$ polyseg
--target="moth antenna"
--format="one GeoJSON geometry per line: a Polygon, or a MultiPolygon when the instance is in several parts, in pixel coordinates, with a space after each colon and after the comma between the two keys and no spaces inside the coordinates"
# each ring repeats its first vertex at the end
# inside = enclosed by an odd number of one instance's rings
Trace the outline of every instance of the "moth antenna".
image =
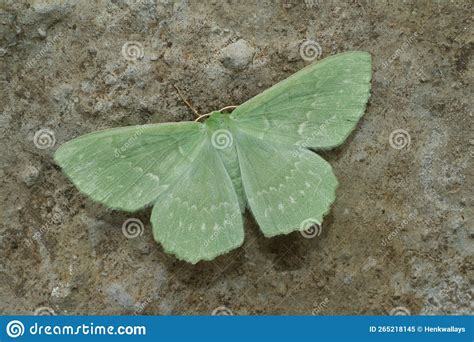
{"type": "Polygon", "coordinates": [[[201,118],[209,116],[213,113],[206,113],[208,114],[199,115],[199,117],[193,121],[198,122],[201,118]]]}
{"type": "Polygon", "coordinates": [[[186,105],[186,106],[192,110],[195,115],[196,115],[199,119],[200,115],[196,109],[190,104],[182,94],[178,87],[173,84],[173,86],[176,90],[178,94],[181,99],[186,105]]]}
{"type": "Polygon", "coordinates": [[[223,112],[221,111],[229,109],[234,109],[238,107],[239,106],[233,105],[229,105],[231,106],[227,106],[220,109],[219,112],[223,112]]]}

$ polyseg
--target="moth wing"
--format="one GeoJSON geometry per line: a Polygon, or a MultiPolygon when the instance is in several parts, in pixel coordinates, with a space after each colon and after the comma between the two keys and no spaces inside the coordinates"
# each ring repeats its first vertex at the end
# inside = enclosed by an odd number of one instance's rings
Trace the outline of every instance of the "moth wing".
{"type": "Polygon", "coordinates": [[[155,124],[110,129],[96,132],[76,138],[60,146],[54,156],[56,162],[79,190],[89,196],[94,200],[115,209],[127,211],[135,211],[156,200],[159,195],[179,180],[179,176],[188,168],[200,145],[206,138],[205,129],[202,124],[191,122],[155,124]]]}
{"type": "Polygon", "coordinates": [[[241,129],[269,142],[294,144],[317,149],[327,149],[340,145],[352,131],[365,110],[370,93],[371,67],[371,55],[364,52],[347,52],[328,57],[308,66],[237,107],[231,114],[241,129]]]}
{"type": "Polygon", "coordinates": [[[337,187],[337,180],[329,164],[315,153],[307,149],[289,145],[277,144],[257,138],[242,132],[238,132],[235,139],[241,172],[241,176],[247,202],[260,228],[266,237],[289,233],[296,230],[305,230],[315,224],[321,224],[324,216],[329,210],[331,205],[335,199],[335,191],[337,187]]]}
{"type": "Polygon", "coordinates": [[[243,224],[238,200],[231,180],[217,152],[208,140],[201,144],[198,153],[185,172],[181,175],[180,180],[171,188],[160,196],[153,209],[151,218],[154,236],[163,246],[166,252],[175,254],[179,258],[194,264],[201,260],[210,260],[241,245],[244,238],[243,224]]]}

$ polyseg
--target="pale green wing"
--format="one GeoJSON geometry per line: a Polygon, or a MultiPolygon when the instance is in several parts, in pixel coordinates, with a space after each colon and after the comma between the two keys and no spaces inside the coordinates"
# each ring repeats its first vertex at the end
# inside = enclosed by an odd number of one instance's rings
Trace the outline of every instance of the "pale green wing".
{"type": "Polygon", "coordinates": [[[235,109],[230,116],[237,122],[240,129],[244,130],[268,142],[291,144],[320,149],[327,149],[340,145],[355,127],[359,119],[364,113],[370,92],[371,68],[371,55],[364,52],[346,52],[329,57],[308,66],[249,100],[235,109]]]}
{"type": "Polygon", "coordinates": [[[207,137],[205,127],[201,124],[193,122],[153,124],[112,129],[91,133],[72,140],[60,146],[55,155],[55,160],[80,191],[88,195],[94,200],[113,208],[128,211],[135,211],[154,201],[160,194],[178,181],[181,174],[188,169],[191,162],[194,158],[200,145],[207,137]]]}
{"type": "Polygon", "coordinates": [[[235,138],[244,189],[249,206],[260,228],[266,237],[289,233],[296,230],[305,230],[316,224],[321,224],[324,216],[328,211],[335,198],[335,192],[337,185],[337,180],[333,173],[330,165],[315,153],[305,148],[268,142],[242,132],[236,132],[235,138]]]}
{"type": "Polygon", "coordinates": [[[243,226],[239,203],[230,178],[215,148],[211,145],[210,141],[206,141],[202,145],[197,156],[186,171],[175,185],[159,197],[153,209],[151,219],[155,239],[162,244],[166,252],[173,253],[179,258],[194,264],[201,260],[210,260],[241,245],[244,238],[243,226]]]}

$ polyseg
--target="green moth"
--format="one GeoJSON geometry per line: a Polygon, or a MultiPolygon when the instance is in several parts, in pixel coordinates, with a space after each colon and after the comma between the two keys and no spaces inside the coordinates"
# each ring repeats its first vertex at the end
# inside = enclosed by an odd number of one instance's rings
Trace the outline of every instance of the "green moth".
{"type": "Polygon", "coordinates": [[[315,224],[320,224],[335,199],[337,180],[329,164],[310,149],[326,150],[342,144],[363,114],[370,94],[371,56],[364,52],[346,52],[329,57],[308,66],[237,107],[230,113],[216,110],[197,119],[208,117],[204,121],[152,124],[103,130],[82,136],[63,144],[55,153],[55,160],[80,191],[111,208],[132,212],[153,204],[151,218],[154,238],[163,245],[164,250],[190,263],[212,259],[242,245],[244,238],[242,215],[246,208],[251,211],[264,235],[268,237],[306,229],[315,224]]]}

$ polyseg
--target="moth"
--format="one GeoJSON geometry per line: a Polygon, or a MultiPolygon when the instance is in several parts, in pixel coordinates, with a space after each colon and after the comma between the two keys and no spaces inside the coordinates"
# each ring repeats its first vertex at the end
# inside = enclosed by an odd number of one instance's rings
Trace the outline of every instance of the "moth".
{"type": "Polygon", "coordinates": [[[331,149],[343,143],[364,113],[370,93],[371,69],[371,57],[369,53],[355,51],[338,54],[309,65],[237,107],[230,114],[226,110],[214,111],[193,121],[143,125],[109,129],[95,132],[76,138],[60,146],[54,156],[56,162],[80,191],[94,200],[114,209],[130,212],[152,205],[151,220],[154,238],[162,245],[165,251],[193,264],[201,260],[210,260],[242,245],[244,238],[242,214],[248,207],[266,238],[304,230],[315,224],[320,225],[335,199],[337,180],[329,164],[313,151],[331,149]]]}

